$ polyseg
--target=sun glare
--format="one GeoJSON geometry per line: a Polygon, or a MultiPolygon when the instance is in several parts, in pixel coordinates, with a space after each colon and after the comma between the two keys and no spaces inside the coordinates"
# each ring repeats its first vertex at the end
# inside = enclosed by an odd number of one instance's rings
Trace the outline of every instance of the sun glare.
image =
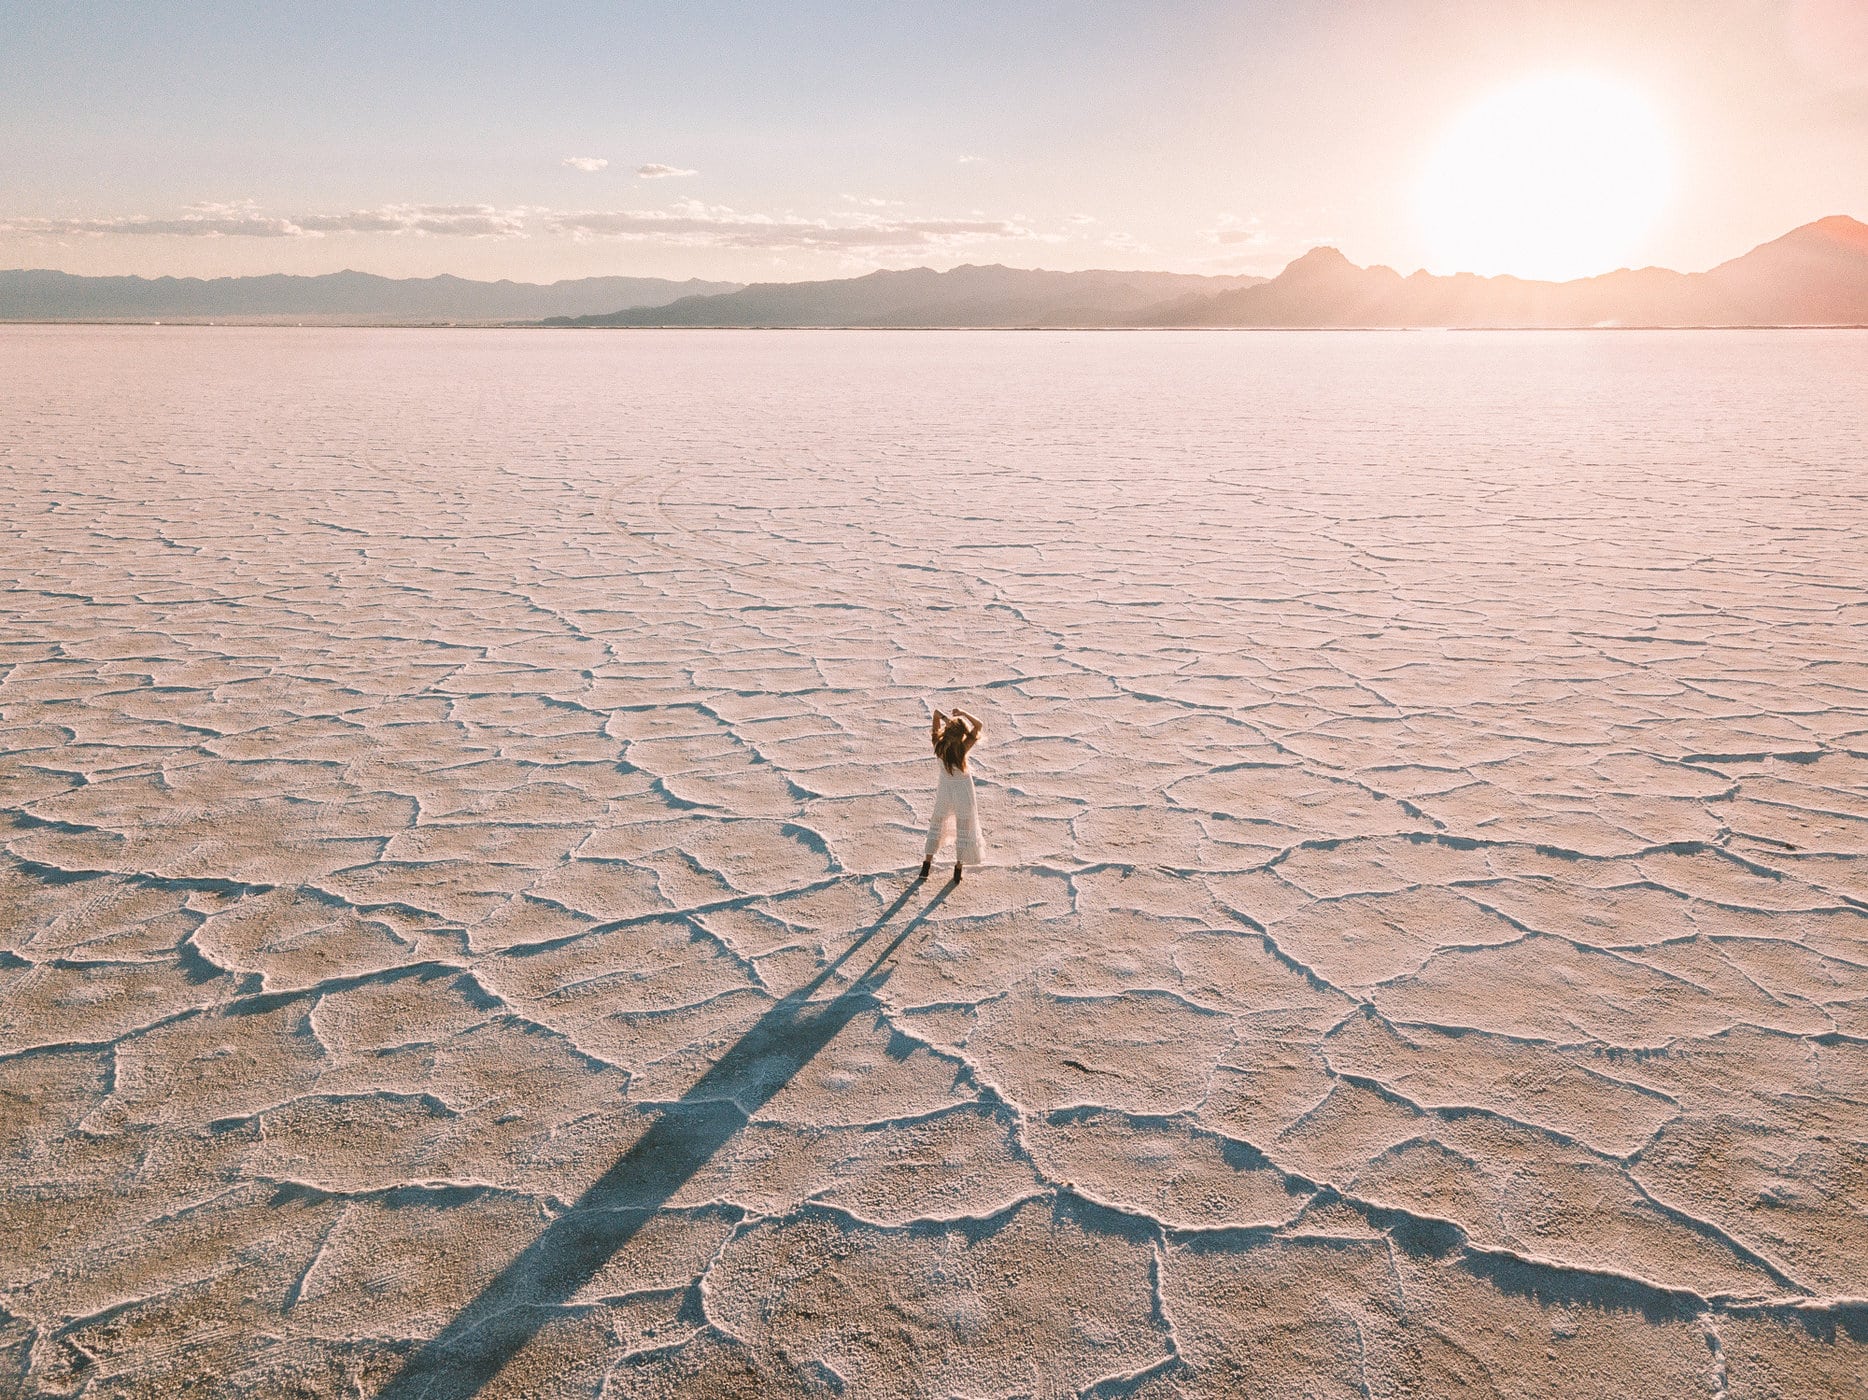
{"type": "Polygon", "coordinates": [[[1673,160],[1664,128],[1652,105],[1637,89],[1607,77],[1582,72],[1533,77],[1490,95],[1466,112],[1445,135],[1429,163],[1419,194],[1422,218],[1436,272],[1462,271],[1561,280],[1609,271],[1626,263],[1664,207],[1672,186],[1673,160]]]}

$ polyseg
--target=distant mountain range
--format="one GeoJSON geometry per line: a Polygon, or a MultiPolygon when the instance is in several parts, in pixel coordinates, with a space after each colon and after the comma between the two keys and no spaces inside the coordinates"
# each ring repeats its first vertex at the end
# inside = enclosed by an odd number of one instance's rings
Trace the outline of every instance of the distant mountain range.
{"type": "Polygon", "coordinates": [[[1528,281],[1512,277],[1434,276],[1421,271],[1406,277],[1385,266],[1357,267],[1332,248],[1315,248],[1260,286],[1155,308],[1138,323],[1158,326],[1305,327],[1514,327],[1868,325],[1868,225],[1839,215],[1812,223],[1701,274],[1684,274],[1660,268],[1625,270],[1563,283],[1528,281]]]}
{"type": "Polygon", "coordinates": [[[619,310],[607,315],[554,319],[547,324],[599,327],[629,326],[884,327],[1073,327],[1135,324],[1165,304],[1239,292],[1264,281],[1258,277],[1103,271],[1062,272],[967,265],[939,273],[925,267],[830,281],[754,284],[729,293],[685,297],[658,307],[619,310]]]}
{"type": "Polygon", "coordinates": [[[691,295],[732,291],[739,283],[624,277],[597,277],[542,284],[473,281],[452,276],[398,279],[351,271],[314,276],[271,275],[209,279],[119,276],[94,277],[42,270],[0,271],[0,321],[117,320],[270,320],[297,319],[353,323],[509,322],[658,305],[691,295]]]}
{"type": "Polygon", "coordinates": [[[1114,272],[1066,273],[969,266],[938,273],[925,268],[825,282],[756,284],[728,293],[685,297],[660,305],[546,322],[572,326],[798,327],[1068,327],[1101,326],[1301,328],[1353,327],[1495,327],[1868,325],[1868,225],[1839,215],[1813,222],[1705,273],[1685,274],[1659,268],[1621,271],[1560,284],[1509,277],[1403,275],[1386,266],[1358,267],[1333,248],[1317,248],[1297,259],[1273,279],[1114,272]]]}
{"type": "Polygon", "coordinates": [[[621,277],[593,278],[540,285],[455,278],[391,279],[362,273],[198,279],[81,276],[47,271],[0,272],[0,320],[296,320],[355,323],[509,322],[577,327],[1231,327],[1254,328],[1868,325],[1868,224],[1838,215],[1813,222],[1702,274],[1649,267],[1560,283],[1505,277],[1403,275],[1385,266],[1359,267],[1331,247],[1312,249],[1272,278],[1107,271],[1061,272],[969,265],[942,272],[921,268],[816,282],[739,284],[621,277]]]}

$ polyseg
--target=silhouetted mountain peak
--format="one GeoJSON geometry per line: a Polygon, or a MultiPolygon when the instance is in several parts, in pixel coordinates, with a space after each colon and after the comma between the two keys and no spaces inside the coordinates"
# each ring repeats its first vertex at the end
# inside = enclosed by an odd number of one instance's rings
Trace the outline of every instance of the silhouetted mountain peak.
{"type": "Polygon", "coordinates": [[[1280,279],[1292,276],[1318,276],[1358,270],[1350,260],[1336,248],[1328,246],[1319,246],[1311,249],[1287,265],[1279,275],[1280,279]]]}
{"type": "Polygon", "coordinates": [[[1868,258],[1868,226],[1846,215],[1833,215],[1803,225],[1713,269],[1716,273],[1782,257],[1833,259],[1868,258]]]}
{"type": "Polygon", "coordinates": [[[1794,231],[1789,237],[1821,251],[1824,255],[1868,260],[1868,225],[1844,215],[1834,215],[1821,219],[1794,231]]]}

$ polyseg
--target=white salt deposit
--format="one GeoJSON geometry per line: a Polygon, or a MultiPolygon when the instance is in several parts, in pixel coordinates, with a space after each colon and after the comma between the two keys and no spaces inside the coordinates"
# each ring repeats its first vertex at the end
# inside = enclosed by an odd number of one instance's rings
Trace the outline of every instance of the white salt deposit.
{"type": "Polygon", "coordinates": [[[662,334],[7,328],[0,340],[0,1389],[102,1394],[677,1395],[1844,1395],[1868,1372],[1868,400],[1868,333],[1381,335],[662,334]],[[958,702],[988,724],[974,761],[993,860],[957,886],[911,883],[935,782],[927,707],[958,702]]]}

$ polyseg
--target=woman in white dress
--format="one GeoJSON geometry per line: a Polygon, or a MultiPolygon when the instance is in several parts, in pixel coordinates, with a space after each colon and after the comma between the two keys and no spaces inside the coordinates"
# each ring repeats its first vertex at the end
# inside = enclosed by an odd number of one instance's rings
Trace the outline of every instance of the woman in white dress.
{"type": "Polygon", "coordinates": [[[967,756],[984,731],[980,720],[957,708],[950,717],[935,709],[931,724],[931,745],[942,766],[919,878],[926,879],[931,871],[932,861],[941,846],[948,823],[955,827],[956,855],[953,878],[960,882],[964,863],[978,864],[983,859],[983,845],[977,815],[973,779],[966,765],[967,756]]]}

